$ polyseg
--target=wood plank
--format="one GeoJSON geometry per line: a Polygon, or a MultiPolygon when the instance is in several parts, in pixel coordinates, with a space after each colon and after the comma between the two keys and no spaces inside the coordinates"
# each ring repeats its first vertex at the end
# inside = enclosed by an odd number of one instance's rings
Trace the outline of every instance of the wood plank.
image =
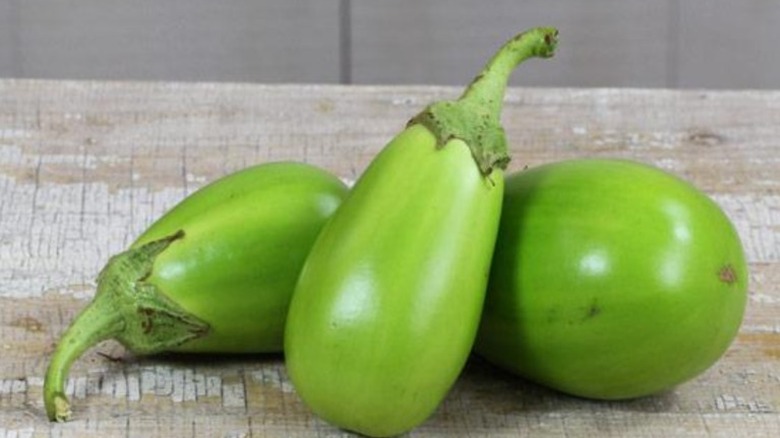
{"type": "Polygon", "coordinates": [[[674,11],[671,0],[657,2],[596,0],[584,3],[573,0],[550,2],[535,1],[518,3],[512,0],[491,1],[488,6],[480,0],[439,0],[422,2],[403,0],[391,2],[352,2],[352,42],[353,80],[361,84],[440,84],[463,85],[477,73],[487,58],[509,37],[527,28],[543,25],[557,26],[566,44],[561,46],[553,61],[531,61],[518,72],[515,84],[542,86],[612,86],[655,87],[668,86],[668,75],[671,45],[670,20],[674,11]]]}
{"type": "MultiPolygon", "coordinates": [[[[134,357],[113,341],[100,345],[75,363],[68,386],[75,412],[73,423],[51,424],[44,417],[41,395],[43,374],[56,339],[92,295],[96,273],[110,255],[124,248],[155,218],[196,188],[222,175],[254,163],[283,160],[302,160],[327,168],[342,177],[353,180],[407,119],[432,100],[457,96],[458,87],[263,86],[250,84],[93,82],[0,80],[0,436],[348,436],[313,416],[296,395],[278,355],[226,357],[134,357]]],[[[751,270],[748,312],[738,339],[723,359],[699,378],[657,396],[622,402],[594,402],[561,395],[508,375],[474,357],[436,415],[409,436],[676,436],[771,437],[780,435],[780,179],[776,174],[780,164],[780,92],[716,92],[616,89],[553,89],[510,88],[504,118],[514,159],[512,170],[570,157],[611,156],[650,162],[686,177],[720,203],[736,225],[746,247],[751,270]]]]}

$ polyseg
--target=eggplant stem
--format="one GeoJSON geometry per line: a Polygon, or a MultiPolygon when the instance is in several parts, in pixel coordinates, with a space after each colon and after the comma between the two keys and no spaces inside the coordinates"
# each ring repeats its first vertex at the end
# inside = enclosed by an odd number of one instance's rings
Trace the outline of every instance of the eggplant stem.
{"type": "Polygon", "coordinates": [[[502,46],[475,78],[457,101],[445,101],[433,103],[410,121],[409,125],[421,124],[430,130],[436,138],[437,147],[443,147],[452,139],[462,140],[470,149],[476,164],[483,175],[488,176],[496,169],[505,169],[510,159],[507,148],[504,130],[500,122],[504,94],[512,71],[522,61],[532,57],[548,58],[553,56],[557,43],[557,30],[550,27],[538,27],[517,35],[502,46]]]}
{"type": "Polygon", "coordinates": [[[459,100],[485,106],[488,113],[496,116],[500,115],[505,91],[511,74],[517,65],[527,59],[535,57],[547,58],[552,57],[556,49],[558,33],[557,29],[550,27],[537,27],[517,35],[503,45],[468,86],[459,100]]]}
{"type": "Polygon", "coordinates": [[[51,421],[67,421],[70,416],[70,405],[64,390],[67,377],[72,363],[89,348],[104,340],[116,337],[124,330],[125,323],[121,315],[106,294],[98,294],[95,298],[78,316],[62,336],[52,358],[45,377],[43,393],[45,409],[48,417],[51,421]]]}
{"type": "Polygon", "coordinates": [[[180,231],[174,234],[130,249],[112,257],[99,275],[97,292],[93,300],[74,321],[63,335],[54,353],[44,380],[44,404],[49,419],[53,421],[67,421],[70,416],[70,406],[64,391],[65,383],[72,363],[88,349],[103,340],[116,339],[133,353],[148,354],[170,350],[190,341],[207,335],[210,329],[209,324],[190,313],[165,295],[150,279],[155,260],[171,243],[184,237],[184,233],[180,231]]]}

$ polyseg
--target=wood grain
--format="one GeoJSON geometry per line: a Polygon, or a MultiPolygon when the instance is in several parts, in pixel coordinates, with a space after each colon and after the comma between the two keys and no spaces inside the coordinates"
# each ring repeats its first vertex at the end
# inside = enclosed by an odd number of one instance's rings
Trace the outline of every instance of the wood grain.
{"type": "MultiPolygon", "coordinates": [[[[93,294],[95,275],[109,256],[127,246],[153,219],[206,182],[253,163],[298,159],[324,167],[346,179],[355,179],[374,155],[426,102],[458,95],[458,88],[404,87],[263,86],[246,84],[93,82],[0,80],[0,437],[217,436],[348,436],[314,417],[296,396],[278,355],[223,357],[174,356],[135,358],[113,341],[98,346],[74,365],[67,389],[73,401],[74,422],[53,425],[45,419],[41,397],[43,372],[58,336],[93,294]]],[[[780,97],[780,92],[727,92],[614,89],[534,89],[510,88],[504,118],[514,158],[512,170],[570,157],[605,156],[629,158],[655,164],[685,177],[713,197],[734,221],[744,242],[751,268],[749,307],[740,335],[723,359],[699,378],[661,395],[625,402],[595,402],[564,396],[512,377],[474,357],[439,411],[410,436],[675,436],[780,437],[780,97]]]]}

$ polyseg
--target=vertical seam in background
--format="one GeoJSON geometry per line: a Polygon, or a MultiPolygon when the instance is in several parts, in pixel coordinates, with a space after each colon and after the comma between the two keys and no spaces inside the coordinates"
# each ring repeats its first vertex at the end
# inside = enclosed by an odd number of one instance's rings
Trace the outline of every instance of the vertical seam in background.
{"type": "Polygon", "coordinates": [[[339,0],[339,79],[341,84],[352,84],[352,40],[351,15],[352,11],[351,4],[351,0],[339,0]]]}
{"type": "Polygon", "coordinates": [[[668,32],[666,70],[666,76],[665,80],[667,88],[680,88],[679,80],[680,74],[679,56],[680,50],[680,23],[681,19],[680,14],[680,0],[671,0],[669,5],[668,32]]]}

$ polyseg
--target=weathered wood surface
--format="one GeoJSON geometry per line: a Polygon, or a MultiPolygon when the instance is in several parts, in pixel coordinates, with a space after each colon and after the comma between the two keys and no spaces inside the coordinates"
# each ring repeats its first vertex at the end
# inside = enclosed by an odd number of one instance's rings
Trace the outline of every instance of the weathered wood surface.
{"type": "MultiPolygon", "coordinates": [[[[355,178],[387,140],[428,101],[457,95],[456,88],[300,86],[21,81],[0,80],[0,437],[57,436],[340,436],[344,433],[315,418],[295,395],[279,356],[132,358],[117,343],[104,343],[74,364],[68,389],[76,416],[69,424],[51,424],[45,419],[41,397],[43,372],[58,336],[93,293],[95,275],[108,257],[126,247],[153,219],[204,183],[249,164],[278,160],[302,160],[325,167],[345,178],[355,178]]],[[[618,156],[652,163],[686,177],[720,203],[735,223],[748,251],[751,272],[749,308],[739,337],[723,359],[701,377],[663,395],[626,402],[592,402],[561,395],[511,377],[474,358],[438,412],[411,436],[673,436],[780,437],[780,148],[780,92],[651,91],[620,89],[513,89],[509,90],[504,116],[516,168],[569,157],[618,156]]]]}

